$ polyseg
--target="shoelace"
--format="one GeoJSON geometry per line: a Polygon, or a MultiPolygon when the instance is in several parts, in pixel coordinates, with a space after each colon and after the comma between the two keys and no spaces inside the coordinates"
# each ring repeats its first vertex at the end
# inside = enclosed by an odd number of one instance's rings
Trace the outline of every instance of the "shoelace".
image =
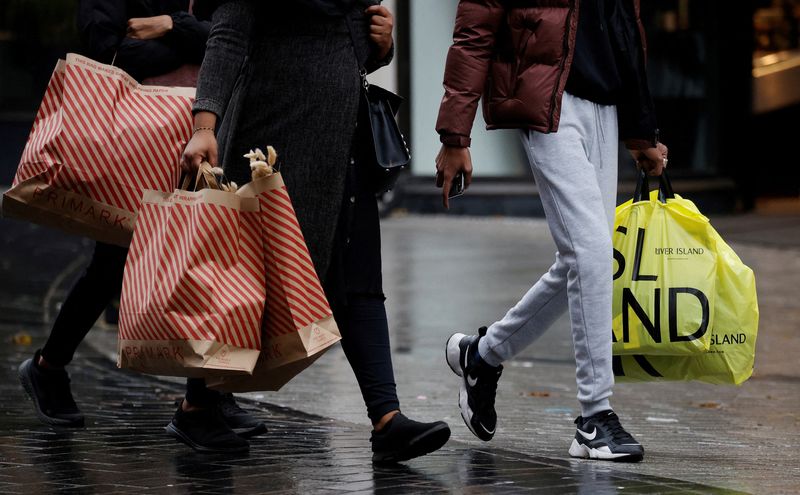
{"type": "Polygon", "coordinates": [[[613,440],[618,441],[633,440],[632,436],[622,427],[618,417],[615,413],[609,413],[603,420],[607,429],[613,440]]]}

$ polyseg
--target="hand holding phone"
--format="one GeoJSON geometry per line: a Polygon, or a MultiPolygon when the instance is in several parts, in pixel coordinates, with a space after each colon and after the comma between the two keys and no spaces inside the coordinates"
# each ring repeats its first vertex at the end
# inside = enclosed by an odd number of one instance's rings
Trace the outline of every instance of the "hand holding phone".
{"type": "Polygon", "coordinates": [[[442,197],[443,205],[446,209],[449,208],[449,199],[462,195],[470,185],[472,173],[472,164],[469,149],[462,147],[450,146],[443,144],[441,149],[436,158],[436,186],[442,188],[442,197]],[[452,178],[446,181],[447,176],[452,178]]]}
{"type": "Polygon", "coordinates": [[[450,199],[463,195],[465,187],[465,179],[464,174],[460,171],[453,179],[451,183],[451,187],[448,195],[448,199],[450,199]]]}

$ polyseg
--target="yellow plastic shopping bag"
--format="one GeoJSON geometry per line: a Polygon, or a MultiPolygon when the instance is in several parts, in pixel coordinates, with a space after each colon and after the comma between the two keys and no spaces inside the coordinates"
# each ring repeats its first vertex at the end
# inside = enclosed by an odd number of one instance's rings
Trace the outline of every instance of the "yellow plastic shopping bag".
{"type": "Polygon", "coordinates": [[[707,225],[707,244],[716,256],[713,293],[709,295],[709,313],[713,315],[713,322],[709,318],[709,347],[707,352],[690,355],[656,355],[644,353],[623,355],[614,347],[614,372],[620,381],[695,380],[716,384],[740,384],[749,378],[753,371],[759,315],[754,274],[716,232],[691,201],[672,194],[668,179],[664,176],[660,191],[651,193],[651,201],[655,201],[660,196],[659,202],[688,215],[694,215],[707,225]]]}
{"type": "Polygon", "coordinates": [[[660,189],[647,198],[647,176],[641,173],[634,199],[617,207],[613,242],[614,248],[613,349],[616,354],[687,355],[709,351],[715,315],[715,289],[718,258],[716,250],[718,235],[713,231],[707,218],[698,211],[690,201],[674,196],[666,176],[662,179],[660,189]]]}

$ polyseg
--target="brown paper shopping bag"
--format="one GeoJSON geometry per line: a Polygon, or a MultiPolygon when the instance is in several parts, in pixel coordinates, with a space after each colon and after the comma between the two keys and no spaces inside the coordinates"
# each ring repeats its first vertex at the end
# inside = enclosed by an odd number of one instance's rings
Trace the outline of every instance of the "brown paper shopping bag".
{"type": "Polygon", "coordinates": [[[145,190],[171,191],[178,185],[180,153],[191,135],[192,123],[191,107],[195,88],[177,88],[140,85],[122,70],[75,54],[71,54],[57,64],[36,117],[11,188],[3,195],[2,216],[23,219],[112,244],[127,246],[131,240],[135,215],[145,190]]]}
{"type": "MultiPolygon", "coordinates": [[[[146,191],[126,264],[120,310],[118,366],[152,374],[194,377],[219,376],[225,374],[248,374],[253,371],[261,350],[261,328],[265,295],[264,247],[258,200],[218,190],[205,189],[195,192],[177,190],[172,193],[146,191]]],[[[204,174],[213,183],[213,175],[202,169],[198,177],[204,174]]]]}
{"type": "Polygon", "coordinates": [[[280,174],[275,174],[255,180],[237,191],[240,196],[257,198],[260,204],[261,226],[266,255],[265,260],[267,280],[266,306],[262,328],[262,351],[251,377],[225,377],[207,382],[211,388],[234,392],[262,390],[277,390],[311,364],[341,338],[339,331],[311,260],[290,199],[280,174]]]}

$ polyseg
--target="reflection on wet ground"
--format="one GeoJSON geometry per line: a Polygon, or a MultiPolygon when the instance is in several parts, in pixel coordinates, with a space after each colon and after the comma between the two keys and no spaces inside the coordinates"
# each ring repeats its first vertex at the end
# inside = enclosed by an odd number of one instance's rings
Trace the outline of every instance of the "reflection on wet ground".
{"type": "Polygon", "coordinates": [[[0,418],[0,493],[180,493],[203,494],[226,493],[513,493],[525,492],[607,494],[618,493],[731,493],[668,479],[616,472],[601,464],[538,458],[493,448],[475,448],[453,441],[438,453],[402,465],[386,467],[372,466],[366,427],[319,417],[280,407],[262,404],[247,404],[268,422],[269,433],[252,441],[251,453],[240,456],[197,454],[166,436],[163,430],[181,393],[181,386],[114,369],[107,359],[91,354],[80,355],[73,367],[74,391],[87,416],[87,428],[72,430],[50,428],[37,422],[16,378],[16,365],[26,357],[30,349],[5,346],[1,352],[3,369],[0,389],[3,414],[0,418]]]}

